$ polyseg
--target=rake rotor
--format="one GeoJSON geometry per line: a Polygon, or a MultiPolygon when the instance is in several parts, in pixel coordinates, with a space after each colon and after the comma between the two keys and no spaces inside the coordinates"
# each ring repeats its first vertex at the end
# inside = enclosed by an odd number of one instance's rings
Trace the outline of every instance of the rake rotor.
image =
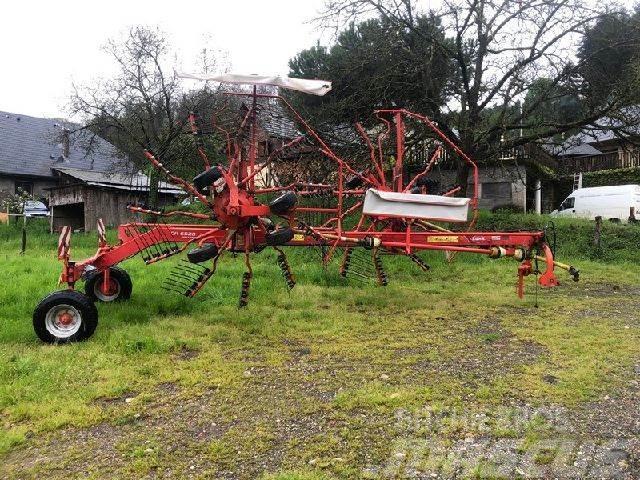
{"type": "Polygon", "coordinates": [[[191,298],[203,289],[227,251],[233,259],[243,254],[245,267],[240,284],[239,307],[247,306],[253,275],[251,256],[271,247],[276,251],[276,260],[289,291],[297,283],[283,247],[320,249],[324,268],[338,263],[340,277],[374,282],[381,287],[389,284],[381,256],[404,255],[424,273],[431,267],[416,254],[425,250],[442,251],[450,259],[459,252],[483,255],[491,259],[510,258],[518,262],[516,293],[523,296],[525,277],[538,273],[538,264],[545,266],[537,281],[544,288],[558,285],[554,268],[566,269],[577,282],[578,269],[555,260],[544,231],[522,232],[479,232],[473,230],[478,216],[478,167],[429,117],[401,109],[375,110],[379,126],[357,124],[349,136],[342,132],[329,141],[316,132],[283,97],[259,92],[254,87],[252,93],[231,92],[227,103],[213,113],[210,126],[205,126],[202,118],[191,112],[188,119],[188,132],[204,170],[189,181],[179,176],[154,151],[143,152],[154,169],[200,204],[205,212],[151,210],[143,205],[129,205],[130,212],[154,218],[155,222],[133,222],[118,226],[118,244],[107,244],[103,226],[96,255],[82,261],[70,261],[69,228],[62,231],[57,257],[64,263],[60,281],[72,289],[80,279],[93,278],[97,298],[107,302],[118,297],[118,291],[131,292],[131,283],[117,264],[139,253],[147,265],[185,253],[163,284],[164,289],[191,298]],[[469,168],[469,198],[457,197],[463,187],[452,185],[445,173],[461,162],[469,168]],[[186,216],[195,224],[164,223],[169,217],[186,216]],[[215,145],[215,158],[207,152],[207,145],[215,145]]]}

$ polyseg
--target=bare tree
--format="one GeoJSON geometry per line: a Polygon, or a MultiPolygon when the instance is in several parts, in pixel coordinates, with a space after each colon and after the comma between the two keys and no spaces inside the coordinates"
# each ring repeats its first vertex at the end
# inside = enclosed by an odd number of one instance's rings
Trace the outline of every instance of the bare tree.
{"type": "MultiPolygon", "coordinates": [[[[432,13],[441,19],[447,41],[436,35],[426,39],[453,61],[456,72],[451,81],[448,102],[433,114],[441,127],[479,162],[498,158],[499,150],[509,149],[587,125],[606,115],[618,112],[626,105],[627,98],[621,91],[598,102],[583,102],[579,113],[570,119],[548,119],[538,113],[558,95],[584,96],[584,79],[579,75],[591,58],[577,56],[580,41],[591,26],[609,12],[602,7],[592,6],[581,0],[444,0],[440,10],[432,13]],[[535,83],[538,95],[524,103],[525,95],[535,83]],[[541,78],[548,80],[540,83],[541,78]]],[[[351,22],[372,16],[378,16],[392,22],[400,29],[422,33],[416,27],[418,18],[427,13],[419,9],[415,0],[328,0],[318,20],[324,27],[338,29],[351,22]]],[[[469,168],[462,161],[458,168],[458,184],[465,186],[469,168]]]]}
{"type": "MultiPolygon", "coordinates": [[[[175,72],[176,59],[162,31],[137,26],[131,28],[121,41],[109,40],[103,50],[113,59],[117,67],[117,73],[112,78],[80,86],[74,85],[70,106],[70,114],[83,120],[82,130],[90,131],[93,135],[82,135],[85,140],[84,146],[88,152],[97,145],[93,136],[98,135],[117,147],[127,160],[121,164],[122,169],[132,165],[137,169],[149,170],[151,178],[150,203],[155,204],[157,197],[157,178],[153,170],[149,169],[143,155],[143,149],[150,150],[165,162],[178,161],[183,156],[185,143],[180,138],[185,129],[184,123],[189,109],[197,109],[208,97],[207,93],[213,93],[206,85],[204,94],[184,94],[180,79],[175,72]]],[[[203,49],[197,61],[198,67],[212,70],[216,68],[216,58],[212,55],[215,51],[203,49]]]]}

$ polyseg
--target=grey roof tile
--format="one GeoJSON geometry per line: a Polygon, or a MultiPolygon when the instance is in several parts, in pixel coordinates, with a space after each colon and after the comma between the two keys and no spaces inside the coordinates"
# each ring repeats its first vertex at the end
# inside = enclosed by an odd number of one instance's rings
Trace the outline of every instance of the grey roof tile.
{"type": "Polygon", "coordinates": [[[587,143],[573,145],[569,144],[564,145],[562,149],[560,149],[555,153],[559,156],[583,156],[598,155],[603,153],[593,146],[587,143]]]}
{"type": "Polygon", "coordinates": [[[99,137],[94,137],[94,147],[92,153],[87,154],[85,149],[81,147],[82,140],[88,138],[88,133],[76,133],[71,135],[69,154],[67,158],[62,158],[63,150],[61,141],[63,128],[72,130],[77,129],[78,125],[55,119],[40,118],[0,111],[0,173],[15,175],[27,175],[43,177],[53,177],[52,168],[59,167],[76,168],[104,172],[113,171],[114,163],[122,162],[115,147],[99,137]]]}
{"type": "MultiPolygon", "coordinates": [[[[56,171],[60,172],[90,185],[137,191],[149,191],[149,178],[145,175],[141,173],[130,174],[118,173],[100,172],[93,170],[88,170],[72,168],[55,167],[56,171]]],[[[163,193],[182,194],[183,190],[176,186],[167,182],[159,182],[159,191],[163,193]]]]}

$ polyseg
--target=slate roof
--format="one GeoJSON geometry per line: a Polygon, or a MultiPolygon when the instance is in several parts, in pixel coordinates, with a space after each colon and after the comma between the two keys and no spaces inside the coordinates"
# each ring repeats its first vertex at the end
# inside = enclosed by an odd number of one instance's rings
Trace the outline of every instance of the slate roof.
{"type": "Polygon", "coordinates": [[[279,102],[274,101],[258,103],[256,110],[257,112],[257,122],[270,136],[283,139],[293,139],[301,135],[301,133],[296,126],[295,122],[290,118],[288,110],[282,106],[279,102]]]}
{"type": "MultiPolygon", "coordinates": [[[[598,144],[606,141],[623,138],[627,136],[637,135],[637,131],[634,127],[630,127],[624,130],[621,130],[617,133],[610,129],[604,128],[595,128],[591,127],[590,129],[586,129],[573,136],[568,138],[566,142],[570,144],[577,144],[581,143],[586,144],[598,144]]],[[[620,126],[615,128],[621,128],[620,126]]]]}
{"type": "Polygon", "coordinates": [[[561,145],[549,145],[549,148],[543,147],[551,153],[560,156],[578,156],[597,155],[602,153],[598,147],[605,142],[613,140],[621,140],[628,137],[636,137],[640,135],[640,105],[634,105],[626,108],[620,112],[620,117],[602,117],[598,121],[591,125],[587,125],[583,130],[568,138],[561,145]]]}
{"type": "MultiPolygon", "coordinates": [[[[298,127],[293,119],[293,115],[287,108],[277,101],[271,100],[267,102],[262,102],[257,104],[257,118],[258,124],[269,136],[286,140],[291,140],[300,136],[308,136],[308,132],[302,128],[298,127]]],[[[344,123],[339,125],[311,126],[321,138],[333,146],[343,146],[359,144],[361,140],[354,126],[354,125],[344,123]]],[[[248,109],[247,104],[243,108],[248,109]]]]}
{"type": "Polygon", "coordinates": [[[26,175],[53,178],[52,168],[59,167],[75,168],[105,172],[112,171],[119,154],[114,146],[99,137],[94,137],[94,151],[88,155],[81,145],[82,135],[88,138],[88,133],[81,133],[71,134],[69,154],[67,158],[63,158],[62,133],[64,128],[71,130],[77,129],[78,125],[55,119],[40,118],[0,111],[0,173],[12,175],[26,175]]]}
{"type": "MultiPolygon", "coordinates": [[[[96,171],[63,167],[56,167],[54,170],[74,178],[89,185],[133,191],[149,191],[149,179],[146,175],[139,173],[131,175],[120,173],[109,173],[96,171]]],[[[159,182],[159,190],[162,193],[177,194],[184,194],[183,190],[167,182],[159,182]]]]}
{"type": "Polygon", "coordinates": [[[599,155],[604,153],[588,143],[579,143],[577,144],[565,143],[561,145],[552,145],[546,149],[549,153],[562,157],[571,157],[582,156],[599,155]]]}

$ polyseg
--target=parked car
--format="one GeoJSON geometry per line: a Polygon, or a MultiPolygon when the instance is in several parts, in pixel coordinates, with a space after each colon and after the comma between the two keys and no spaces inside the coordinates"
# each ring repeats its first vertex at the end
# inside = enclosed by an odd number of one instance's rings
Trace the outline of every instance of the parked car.
{"type": "Polygon", "coordinates": [[[50,212],[45,204],[39,201],[26,201],[24,204],[23,215],[29,218],[34,217],[46,217],[50,216],[50,212]]]}
{"type": "Polygon", "coordinates": [[[550,215],[593,219],[598,215],[604,219],[625,222],[629,219],[632,207],[636,217],[640,217],[640,185],[622,185],[620,186],[607,186],[583,188],[574,191],[563,201],[558,209],[553,211],[550,215]]]}

